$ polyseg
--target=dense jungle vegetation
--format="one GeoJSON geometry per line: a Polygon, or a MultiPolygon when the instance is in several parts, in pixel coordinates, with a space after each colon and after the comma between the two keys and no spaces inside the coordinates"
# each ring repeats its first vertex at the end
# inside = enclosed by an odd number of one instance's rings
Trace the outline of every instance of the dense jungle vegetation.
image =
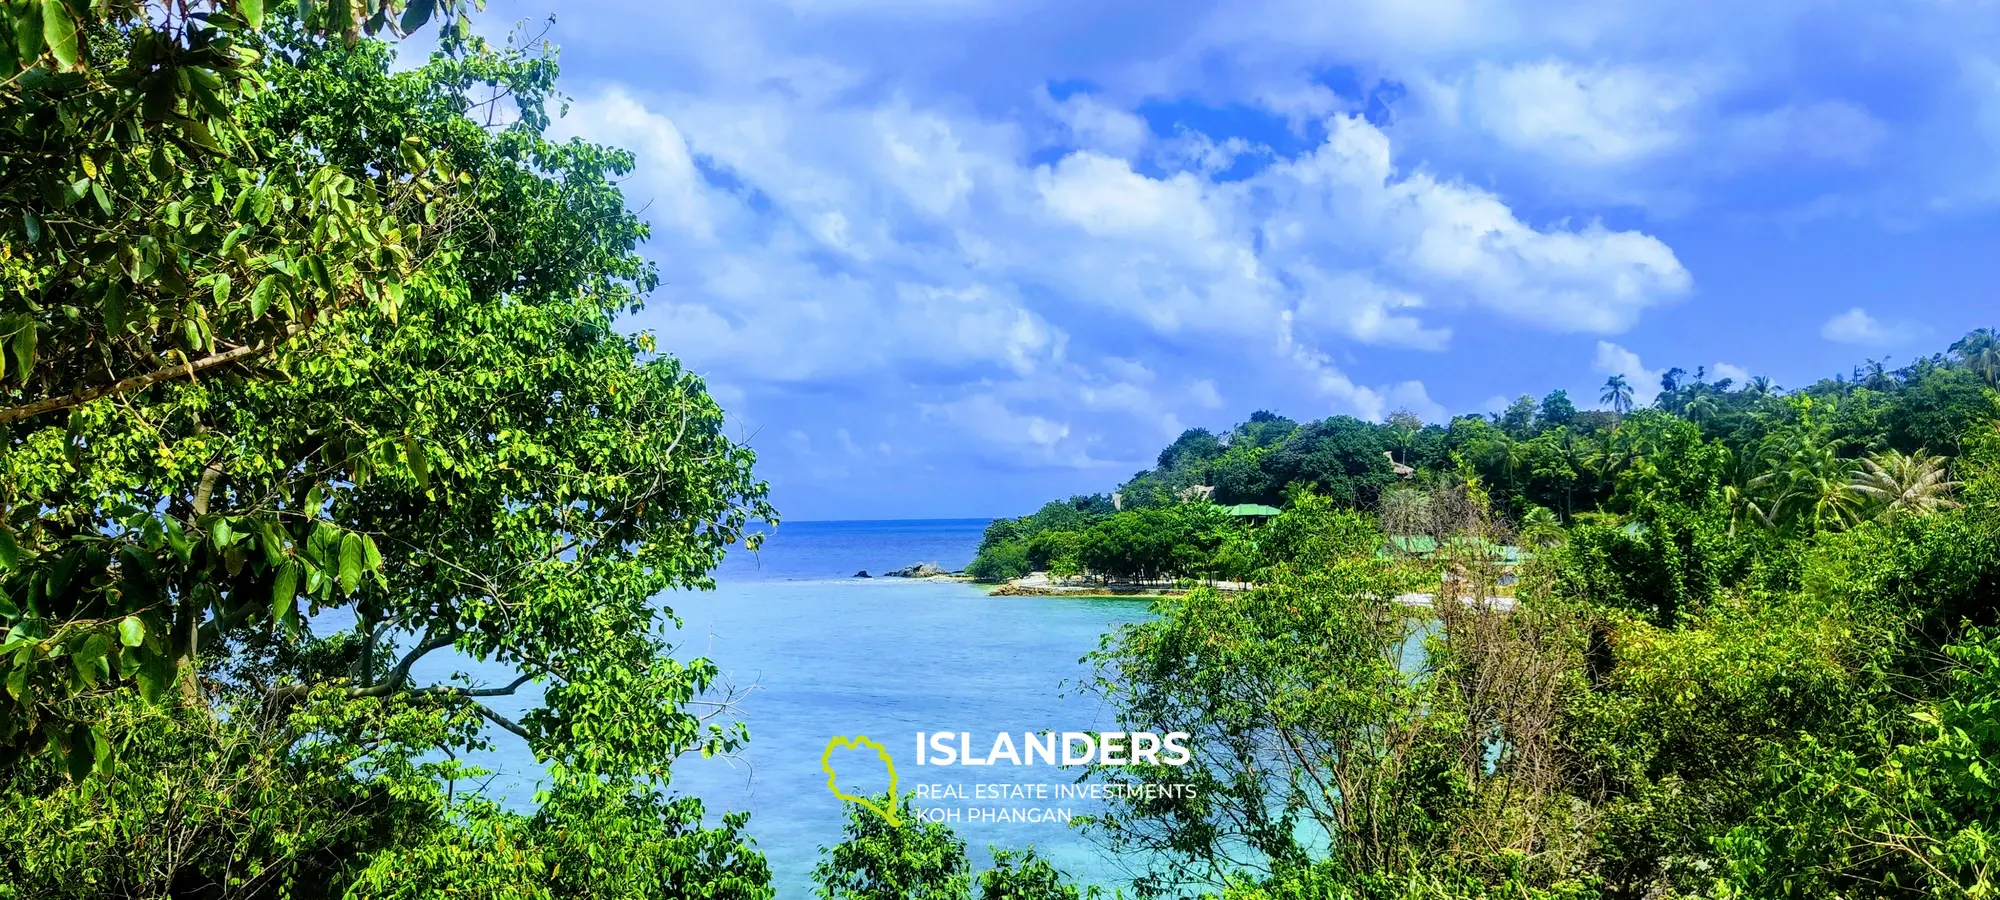
{"type": "Polygon", "coordinates": [[[1190,878],[1228,898],[1601,897],[1994,897],[2000,889],[2000,463],[2000,343],[1984,328],[1898,371],[1875,365],[1792,392],[1668,371],[1652,409],[1635,409],[1623,378],[1606,382],[1602,412],[1578,410],[1561,391],[1437,427],[1398,414],[1382,425],[1340,417],[1302,424],[1261,411],[1223,437],[1193,428],[1111,496],[1076,497],[988,528],[977,567],[996,578],[1029,569],[1252,579],[1254,591],[1197,590],[1159,601],[1160,618],[1105,638],[1094,688],[1134,728],[1189,730],[1200,751],[1188,770],[1104,769],[1115,780],[1194,780],[1204,799],[1127,804],[1092,824],[1111,845],[1156,861],[1136,889],[1171,896],[1190,878]],[[1260,526],[1227,517],[1216,503],[1282,501],[1284,512],[1260,526]],[[1435,592],[1433,608],[1413,618],[1390,601],[1404,591],[1435,592]],[[1513,543],[1525,552],[1512,561],[1490,551],[1513,543]]]}

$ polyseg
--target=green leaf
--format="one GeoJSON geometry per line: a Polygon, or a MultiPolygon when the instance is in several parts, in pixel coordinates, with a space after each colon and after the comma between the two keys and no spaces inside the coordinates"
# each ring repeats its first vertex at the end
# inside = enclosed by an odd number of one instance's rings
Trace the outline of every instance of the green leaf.
{"type": "Polygon", "coordinates": [[[216,141],[207,125],[193,118],[181,119],[178,124],[183,134],[189,141],[218,154],[225,154],[224,150],[216,141]]]}
{"type": "Polygon", "coordinates": [[[101,182],[93,181],[91,188],[92,195],[104,213],[108,216],[113,215],[113,209],[110,198],[103,188],[101,182]]]}
{"type": "Polygon", "coordinates": [[[414,436],[405,434],[402,439],[402,445],[412,473],[420,489],[429,490],[429,475],[427,458],[420,444],[414,436]]]}
{"type": "Polygon", "coordinates": [[[63,0],[42,0],[41,11],[43,38],[49,50],[63,69],[75,68],[78,57],[78,38],[76,26],[63,0]]]}
{"type": "Polygon", "coordinates": [[[210,525],[210,534],[213,546],[218,549],[227,548],[233,541],[236,533],[227,518],[222,516],[215,516],[210,525]]]}
{"type": "Polygon", "coordinates": [[[119,640],[124,647],[137,647],[141,645],[145,636],[145,627],[142,621],[135,616],[127,616],[120,620],[118,627],[119,640]]]}
{"type": "Polygon", "coordinates": [[[365,554],[359,534],[347,533],[342,538],[339,554],[339,580],[342,593],[351,594],[357,590],[364,570],[364,558],[365,554]]]}
{"type": "Polygon", "coordinates": [[[148,653],[142,660],[135,673],[135,678],[140,689],[141,696],[150,703],[156,703],[161,699],[176,673],[176,667],[168,657],[157,653],[148,653]]]}
{"type": "Polygon", "coordinates": [[[11,352],[14,364],[21,380],[25,381],[33,367],[36,355],[37,339],[37,329],[32,321],[25,321],[20,329],[13,334],[8,347],[11,352]]]}
{"type": "Polygon", "coordinates": [[[111,635],[104,632],[97,632],[90,635],[74,653],[72,657],[73,662],[88,664],[100,659],[109,653],[112,643],[111,635]]]}
{"type": "Polygon", "coordinates": [[[105,733],[102,725],[92,725],[89,732],[93,749],[93,761],[95,770],[101,774],[108,775],[112,774],[113,762],[112,745],[105,733]]]}
{"type": "Polygon", "coordinates": [[[251,29],[262,29],[264,11],[262,0],[237,0],[236,9],[251,29]]]}
{"type": "Polygon", "coordinates": [[[34,2],[28,2],[16,8],[15,31],[16,47],[21,65],[28,67],[33,65],[43,52],[43,25],[41,17],[41,5],[34,2]]]}
{"type": "Polygon", "coordinates": [[[8,694],[18,702],[22,701],[27,692],[26,684],[29,671],[29,667],[18,662],[8,671],[5,682],[5,688],[8,694]]]}
{"type": "Polygon", "coordinates": [[[236,245],[250,230],[250,225],[242,224],[233,229],[225,238],[217,252],[218,256],[226,257],[236,245]]]}
{"type": "Polygon", "coordinates": [[[268,274],[261,279],[253,290],[250,300],[250,310],[253,318],[261,318],[269,308],[273,296],[277,288],[278,278],[277,274],[268,274]]]}
{"type": "Polygon", "coordinates": [[[115,335],[124,333],[126,324],[125,289],[123,279],[114,276],[107,286],[102,303],[103,317],[107,331],[115,335]]]}
{"type": "Polygon", "coordinates": [[[29,243],[34,244],[39,242],[42,232],[40,220],[30,211],[23,210],[24,226],[29,243]]]}
{"type": "Polygon", "coordinates": [[[293,605],[296,596],[299,577],[299,567],[296,562],[288,561],[280,567],[274,580],[272,596],[272,621],[275,626],[293,605]]]}
{"type": "Polygon", "coordinates": [[[219,273],[214,277],[213,288],[213,300],[219,306],[227,302],[230,295],[231,279],[227,273],[219,273]]]}
{"type": "Polygon", "coordinates": [[[259,522],[257,530],[261,545],[265,555],[267,565],[275,567],[283,564],[286,560],[283,543],[279,537],[276,528],[269,520],[259,522]]]}
{"type": "Polygon", "coordinates": [[[0,571],[5,571],[13,568],[19,562],[23,555],[23,551],[10,531],[0,527],[0,571]]]}
{"type": "Polygon", "coordinates": [[[435,5],[435,0],[411,0],[404,10],[400,22],[401,30],[407,34],[413,32],[427,23],[434,13],[435,5]]]}

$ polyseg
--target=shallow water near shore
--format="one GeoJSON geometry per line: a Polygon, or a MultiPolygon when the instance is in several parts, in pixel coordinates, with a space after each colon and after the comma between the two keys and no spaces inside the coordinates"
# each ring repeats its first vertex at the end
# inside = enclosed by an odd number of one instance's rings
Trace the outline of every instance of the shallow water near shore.
{"type": "MultiPolygon", "coordinates": [[[[701,798],[712,817],[733,809],[752,812],[748,830],[770,862],[780,899],[814,897],[810,874],[822,848],[840,840],[844,804],[827,789],[820,756],[833,736],[870,735],[892,753],[904,792],[923,784],[960,786],[969,796],[979,784],[1069,784],[1075,773],[1048,766],[916,767],[915,732],[962,731],[978,733],[1100,730],[1112,721],[1111,712],[1073,689],[1090,671],[1078,660],[1115,626],[1149,618],[1149,601],[1125,598],[989,597],[980,585],[852,576],[859,569],[876,573],[926,561],[954,570],[969,563],[987,520],[786,523],[754,555],[737,548],[717,571],[714,592],[675,592],[660,598],[682,618],[677,658],[710,657],[737,689],[751,689],[737,710],[750,729],[750,745],[737,760],[685,758],[673,766],[673,791],[701,798]]],[[[952,822],[978,868],[988,863],[987,846],[1033,847],[1080,882],[1115,887],[1130,881],[1121,863],[1076,830],[1058,822],[952,822]]],[[[467,759],[494,773],[486,789],[517,808],[529,807],[543,771],[518,740],[500,733],[497,750],[467,759]]],[[[420,673],[439,679],[461,670],[488,684],[512,680],[505,670],[469,666],[465,660],[437,660],[420,673]]],[[[1062,808],[1078,815],[1096,808],[1088,801],[967,801],[944,801],[939,806],[1062,808]]],[[[493,705],[502,712],[518,712],[538,703],[537,692],[526,690],[493,705]]],[[[341,624],[321,620],[316,631],[341,624]]]]}

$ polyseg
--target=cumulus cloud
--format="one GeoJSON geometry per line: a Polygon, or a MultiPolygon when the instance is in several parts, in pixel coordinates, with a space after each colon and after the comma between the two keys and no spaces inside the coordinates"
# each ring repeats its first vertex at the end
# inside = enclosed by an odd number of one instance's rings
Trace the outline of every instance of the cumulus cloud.
{"type": "Polygon", "coordinates": [[[1917,323],[1905,321],[1886,321],[1876,318],[1861,307],[1854,307],[1829,319],[1821,326],[1820,333],[1823,338],[1835,342],[1866,347],[1885,347],[1908,343],[1927,335],[1928,329],[1917,323]]]}
{"type": "Polygon", "coordinates": [[[1740,387],[1751,380],[1751,373],[1745,368],[1725,362],[1717,362],[1710,369],[1711,380],[1717,381],[1728,379],[1732,381],[1735,387],[1740,387]]]}
{"type": "Polygon", "coordinates": [[[1095,150],[1123,157],[1134,156],[1142,150],[1151,138],[1150,128],[1144,119],[1135,113],[1115,106],[1087,93],[1075,93],[1059,101],[1053,99],[1044,88],[1039,98],[1064,128],[1067,141],[1073,147],[1095,150]]]}
{"type": "Polygon", "coordinates": [[[1631,389],[1634,404],[1638,406],[1648,405],[1658,396],[1664,369],[1650,369],[1644,366],[1638,354],[1610,341],[1598,341],[1592,371],[1607,376],[1622,375],[1631,389]]]}
{"type": "Polygon", "coordinates": [[[1671,149],[1687,140],[1685,117],[1699,96],[1698,88],[1687,80],[1630,66],[1586,66],[1553,59],[1507,66],[1481,62],[1472,73],[1469,103],[1481,124],[1505,143],[1548,155],[1564,162],[1596,165],[1632,162],[1671,149]]]}
{"type": "MultiPolygon", "coordinates": [[[[1141,119],[1091,94],[1074,93],[1048,111],[1074,148],[1038,162],[1029,131],[1016,123],[921,105],[896,93],[865,103],[770,89],[720,97],[610,85],[574,100],[563,130],[643,151],[629,194],[661,233],[652,247],[666,282],[639,323],[658,332],[664,347],[748,395],[829,385],[877,393],[879,405],[916,411],[940,441],[1010,458],[1013,465],[1087,469],[1145,459],[1188,418],[1216,414],[1224,377],[1234,394],[1291,396],[1312,410],[1377,419],[1398,406],[1435,420],[1447,413],[1414,378],[1374,383],[1353,377],[1341,347],[1447,350],[1457,316],[1495,315],[1554,332],[1616,333],[1689,290],[1691,276],[1658,238],[1596,224],[1532,226],[1487,190],[1395,163],[1388,133],[1357,116],[1327,119],[1324,140],[1291,156],[1184,131],[1177,142],[1199,166],[1143,172],[1135,158],[1151,139],[1141,119]],[[1247,155],[1263,165],[1242,178],[1218,180],[1221,168],[1247,155]],[[1152,356],[1173,347],[1177,378],[1157,378],[1152,356]]],[[[858,430],[830,438],[851,459],[865,438],[858,430]]]]}

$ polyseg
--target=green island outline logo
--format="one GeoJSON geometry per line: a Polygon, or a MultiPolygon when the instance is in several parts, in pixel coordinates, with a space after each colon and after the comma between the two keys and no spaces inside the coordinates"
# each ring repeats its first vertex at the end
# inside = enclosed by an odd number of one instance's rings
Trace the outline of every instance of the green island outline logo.
{"type": "Polygon", "coordinates": [[[902,824],[893,809],[894,800],[898,795],[898,778],[893,760],[884,746],[864,735],[857,735],[852,738],[837,735],[828,742],[822,754],[821,768],[827,775],[827,786],[837,798],[859,804],[881,815],[894,827],[902,824]],[[856,749],[866,747],[875,751],[887,768],[889,775],[889,791],[892,807],[886,810],[869,799],[841,792],[836,783],[836,774],[830,763],[832,753],[839,748],[856,749]]]}

